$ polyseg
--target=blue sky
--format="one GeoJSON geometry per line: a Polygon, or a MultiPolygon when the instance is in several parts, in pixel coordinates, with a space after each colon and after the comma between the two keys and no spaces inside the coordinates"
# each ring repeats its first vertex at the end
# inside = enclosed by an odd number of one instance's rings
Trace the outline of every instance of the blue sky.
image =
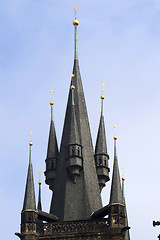
{"type": "MultiPolygon", "coordinates": [[[[20,220],[20,213],[22,208],[28,163],[29,141],[29,132],[33,131],[33,160],[36,195],[38,187],[38,171],[44,171],[50,121],[50,90],[54,89],[54,118],[58,142],[60,144],[62,130],[71,74],[73,65],[74,30],[72,23],[74,16],[73,7],[78,6],[77,17],[80,23],[78,30],[78,51],[81,73],[87,105],[93,141],[95,145],[100,113],[100,106],[101,84],[105,83],[105,96],[104,111],[106,127],[108,149],[110,157],[110,166],[112,171],[113,157],[113,141],[114,131],[113,127],[116,123],[118,140],[117,145],[120,171],[124,166],[126,179],[125,190],[129,221],[131,228],[131,239],[157,239],[160,228],[152,228],[152,221],[160,219],[160,193],[159,184],[160,152],[159,141],[160,129],[159,125],[160,121],[160,66],[160,0],[115,0],[111,1],[105,0],[96,1],[58,0],[31,0],[6,0],[1,2],[0,15],[0,110],[1,114],[0,121],[1,128],[0,147],[1,170],[0,179],[0,203],[1,207],[0,228],[3,239],[17,239],[13,232],[19,232],[20,220]]],[[[42,188],[43,209],[48,212],[51,194],[47,186],[43,183],[42,188]]],[[[110,190],[110,182],[103,191],[102,196],[104,205],[108,203],[108,198],[110,190]]]]}

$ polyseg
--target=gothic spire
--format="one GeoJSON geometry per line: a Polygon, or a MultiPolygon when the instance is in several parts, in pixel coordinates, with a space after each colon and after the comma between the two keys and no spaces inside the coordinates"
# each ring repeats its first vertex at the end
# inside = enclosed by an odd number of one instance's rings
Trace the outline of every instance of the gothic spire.
{"type": "Polygon", "coordinates": [[[48,144],[47,157],[45,161],[46,163],[46,169],[45,174],[46,178],[45,183],[49,185],[49,188],[53,190],[53,187],[56,174],[56,167],[59,154],[57,140],[56,136],[54,123],[53,118],[53,104],[54,106],[53,99],[53,90],[51,90],[51,99],[50,103],[51,111],[51,119],[50,128],[48,144]]]}
{"type": "MultiPolygon", "coordinates": [[[[36,210],[35,196],[34,183],[33,176],[32,159],[32,141],[30,141],[29,144],[29,162],[27,178],[25,193],[24,202],[22,211],[32,210],[36,210]]],[[[33,132],[29,133],[32,134],[32,133],[33,132]]]]}
{"type": "MultiPolygon", "coordinates": [[[[51,204],[50,212],[55,215],[62,220],[73,220],[84,219],[89,218],[90,214],[95,211],[101,208],[102,204],[101,200],[95,163],[92,143],[88,117],[85,100],[82,83],[79,66],[77,51],[77,27],[79,23],[76,17],[73,22],[75,33],[75,48],[74,61],[73,72],[74,76],[71,81],[71,86],[73,81],[75,89],[74,90],[74,112],[73,109],[73,93],[71,89],[69,90],[69,94],[65,118],[62,137],[61,144],[59,159],[57,163],[56,175],[54,193],[51,204]],[[68,174],[68,169],[66,166],[66,162],[69,161],[71,162],[72,156],[69,157],[70,160],[67,160],[66,157],[69,151],[68,147],[68,141],[71,137],[70,134],[71,116],[76,122],[77,130],[75,127],[76,135],[79,139],[80,143],[80,148],[82,148],[83,162],[83,169],[79,173],[76,184],[72,181],[70,175],[70,171],[68,174]]],[[[78,155],[78,166],[81,165],[81,159],[78,155]]],[[[76,150],[78,154],[78,149],[76,150]]]]}
{"type": "MultiPolygon", "coordinates": [[[[48,143],[47,158],[49,158],[58,156],[58,147],[56,135],[54,123],[53,118],[53,108],[54,102],[53,104],[53,100],[52,98],[50,103],[51,109],[51,122],[50,127],[49,138],[48,143]]],[[[53,90],[51,90],[51,94],[53,94],[53,90]]]]}
{"type": "Polygon", "coordinates": [[[38,210],[42,210],[41,196],[41,185],[42,183],[40,177],[41,172],[39,172],[39,180],[38,184],[39,186],[38,199],[38,203],[37,208],[38,210]]]}
{"type": "MultiPolygon", "coordinates": [[[[110,200],[110,204],[121,204],[123,205],[124,203],[122,193],[120,177],[118,164],[117,151],[117,144],[116,146],[117,138],[115,134],[114,139],[114,160],[113,171],[112,180],[111,189],[110,200]]],[[[116,128],[116,126],[113,127],[116,128]]]]}
{"type": "Polygon", "coordinates": [[[129,231],[128,222],[127,209],[125,200],[124,187],[125,180],[124,173],[124,169],[123,167],[123,171],[122,184],[122,191],[123,199],[123,203],[125,207],[124,212],[125,210],[125,227],[127,227],[127,231],[126,229],[124,240],[130,240],[130,235],[129,231]]]}
{"type": "MultiPolygon", "coordinates": [[[[109,173],[110,169],[108,167],[108,163],[109,157],[107,151],[106,136],[105,132],[105,128],[103,112],[103,108],[104,94],[102,90],[101,101],[101,114],[100,119],[99,126],[96,143],[95,152],[95,156],[96,166],[98,178],[100,190],[101,191],[107,181],[109,181],[109,173]]],[[[104,87],[104,84],[102,84],[102,87],[104,87]]]]}
{"type": "MultiPolygon", "coordinates": [[[[105,98],[103,93],[102,91],[101,100],[101,114],[100,119],[98,132],[97,137],[95,150],[95,154],[104,154],[108,155],[107,150],[106,138],[105,129],[104,119],[103,112],[104,98],[105,98]]],[[[104,83],[102,86],[104,87],[104,83]]]]}

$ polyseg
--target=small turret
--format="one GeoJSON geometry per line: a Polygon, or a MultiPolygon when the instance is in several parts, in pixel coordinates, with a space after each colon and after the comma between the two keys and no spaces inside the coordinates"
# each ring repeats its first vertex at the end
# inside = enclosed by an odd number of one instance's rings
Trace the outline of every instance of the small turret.
{"type": "MultiPolygon", "coordinates": [[[[124,230],[124,236],[125,234],[125,209],[124,200],[122,192],[121,185],[120,177],[118,164],[117,153],[117,149],[116,144],[117,138],[115,134],[114,139],[114,159],[113,172],[112,179],[111,190],[109,206],[109,223],[110,227],[114,229],[117,228],[117,232],[118,234],[118,228],[120,232],[124,230]]],[[[116,126],[113,127],[116,128],[116,126]]],[[[114,233],[114,230],[113,231],[114,233]]]]}
{"type": "Polygon", "coordinates": [[[38,184],[39,186],[38,199],[38,203],[37,208],[38,210],[42,210],[41,196],[41,184],[42,184],[40,176],[41,172],[39,172],[39,180],[38,184]]]}
{"type": "MultiPolygon", "coordinates": [[[[57,141],[54,124],[53,117],[53,100],[52,98],[50,103],[51,109],[51,120],[49,136],[48,144],[47,157],[45,161],[46,163],[46,169],[45,173],[46,179],[45,181],[47,185],[48,184],[50,189],[53,190],[54,182],[56,175],[56,167],[59,154],[57,141]]],[[[51,90],[51,94],[53,94],[53,90],[51,90]]]]}
{"type": "MultiPolygon", "coordinates": [[[[29,147],[29,161],[28,172],[26,185],[24,201],[23,208],[22,212],[23,211],[32,210],[36,210],[35,197],[34,183],[33,176],[32,158],[32,141],[30,138],[29,147]]],[[[30,135],[32,135],[32,132],[30,132],[30,135]]]]}
{"type": "MultiPolygon", "coordinates": [[[[21,231],[20,238],[24,240],[33,239],[31,240],[36,240],[37,238],[36,227],[37,219],[36,206],[35,197],[34,182],[33,177],[32,158],[32,140],[30,140],[29,145],[29,163],[27,179],[26,187],[25,191],[25,195],[24,200],[23,209],[21,213],[21,231]],[[32,235],[32,238],[28,238],[29,235],[32,235]]],[[[32,135],[32,131],[30,134],[32,135]]]]}
{"type": "MultiPolygon", "coordinates": [[[[99,126],[97,137],[96,145],[95,150],[95,157],[96,167],[98,178],[98,179],[100,190],[101,191],[107,181],[109,181],[109,172],[110,170],[108,166],[109,154],[108,156],[107,149],[106,139],[105,128],[103,112],[103,107],[104,95],[102,90],[101,101],[102,99],[101,114],[99,126]]],[[[104,87],[104,84],[101,86],[104,87]]]]}
{"type": "Polygon", "coordinates": [[[73,84],[73,80],[74,74],[72,74],[71,77],[72,77],[72,81],[71,88],[70,88],[72,92],[72,101],[71,112],[71,116],[69,130],[69,135],[68,144],[66,147],[66,167],[68,171],[70,176],[72,179],[75,184],[77,180],[77,178],[80,174],[80,170],[81,171],[83,167],[82,152],[82,147],[80,143],[78,130],[77,127],[77,123],[75,114],[74,97],[74,90],[75,88],[73,84]]]}
{"type": "Polygon", "coordinates": [[[130,235],[129,231],[130,227],[128,227],[128,220],[127,211],[125,199],[124,188],[125,179],[124,174],[124,168],[122,168],[123,172],[122,181],[122,193],[125,209],[125,226],[126,230],[124,240],[130,240],[130,235]]]}

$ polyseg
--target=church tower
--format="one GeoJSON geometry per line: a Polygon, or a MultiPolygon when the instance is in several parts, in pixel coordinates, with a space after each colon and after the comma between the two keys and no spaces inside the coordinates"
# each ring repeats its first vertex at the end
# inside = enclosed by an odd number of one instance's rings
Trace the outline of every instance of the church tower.
{"type": "Polygon", "coordinates": [[[83,89],[79,66],[77,46],[77,30],[79,23],[75,15],[75,19],[73,22],[75,34],[74,64],[71,79],[71,86],[69,90],[69,94],[65,118],[60,149],[59,158],[57,162],[55,183],[53,187],[53,191],[54,193],[51,204],[50,212],[62,220],[77,220],[89,218],[90,214],[102,207],[101,197],[100,196],[99,185],[97,176],[93,149],[90,130],[87,111],[83,89]]]}
{"type": "Polygon", "coordinates": [[[21,223],[21,233],[15,233],[22,240],[30,240],[59,239],[63,240],[68,239],[87,240],[91,239],[116,240],[129,240],[128,223],[126,205],[124,197],[124,181],[121,189],[121,183],[118,164],[116,142],[118,137],[114,136],[114,160],[111,189],[110,198],[110,203],[106,206],[102,207],[101,192],[110,179],[109,175],[110,171],[106,137],[103,104],[104,106],[104,94],[102,90],[101,99],[101,112],[95,150],[93,148],[89,122],[83,89],[79,65],[77,45],[77,31],[79,23],[76,17],[76,12],[77,8],[75,8],[75,18],[73,22],[74,30],[74,58],[73,71],[71,75],[71,80],[62,136],[61,141],[60,148],[58,148],[54,121],[53,120],[53,98],[50,103],[51,109],[51,119],[48,144],[47,156],[45,161],[46,165],[45,177],[45,181],[52,193],[52,197],[50,207],[50,213],[42,212],[41,193],[41,181],[39,181],[39,189],[38,204],[36,209],[35,198],[33,172],[31,158],[31,154],[32,142],[30,142],[30,153],[27,180],[21,223]]]}

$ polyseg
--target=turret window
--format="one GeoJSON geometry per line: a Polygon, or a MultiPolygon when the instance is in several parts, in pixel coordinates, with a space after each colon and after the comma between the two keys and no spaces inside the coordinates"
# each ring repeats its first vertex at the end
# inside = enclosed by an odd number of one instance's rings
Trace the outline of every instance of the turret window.
{"type": "Polygon", "coordinates": [[[107,162],[106,157],[104,161],[105,161],[105,166],[107,166],[107,162]]]}
{"type": "Polygon", "coordinates": [[[102,165],[102,160],[100,156],[99,159],[99,165],[102,165]]]}
{"type": "Polygon", "coordinates": [[[78,146],[77,153],[78,151],[78,156],[80,156],[80,150],[78,146]]]}
{"type": "Polygon", "coordinates": [[[75,154],[75,150],[73,146],[72,148],[72,156],[76,155],[75,154]]]}
{"type": "Polygon", "coordinates": [[[117,218],[115,216],[113,219],[113,224],[117,224],[117,218]]]}

